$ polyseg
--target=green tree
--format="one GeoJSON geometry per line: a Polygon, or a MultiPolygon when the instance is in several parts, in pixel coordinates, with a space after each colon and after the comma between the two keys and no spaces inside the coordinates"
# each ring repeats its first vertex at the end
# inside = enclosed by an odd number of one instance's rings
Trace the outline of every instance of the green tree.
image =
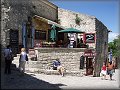
{"type": "Polygon", "coordinates": [[[111,48],[113,52],[113,54],[114,57],[119,57],[120,53],[120,35],[118,35],[117,39],[114,39],[113,42],[108,43],[108,50],[109,52],[111,48]]]}
{"type": "Polygon", "coordinates": [[[113,57],[115,58],[117,67],[120,68],[120,35],[118,35],[117,39],[114,39],[113,42],[108,43],[108,50],[109,52],[111,48],[113,52],[113,57]]]}
{"type": "Polygon", "coordinates": [[[116,48],[114,54],[115,57],[119,57],[120,53],[120,36],[119,34],[118,39],[115,39],[114,42],[116,48]]]}

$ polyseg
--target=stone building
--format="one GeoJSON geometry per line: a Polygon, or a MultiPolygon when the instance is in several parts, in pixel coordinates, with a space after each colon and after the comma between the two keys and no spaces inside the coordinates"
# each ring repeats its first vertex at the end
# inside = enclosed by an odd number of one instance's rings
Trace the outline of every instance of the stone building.
{"type": "MultiPolygon", "coordinates": [[[[94,49],[96,56],[94,59],[95,59],[95,62],[97,65],[94,69],[99,72],[95,73],[98,75],[100,71],[100,68],[103,62],[107,60],[108,50],[108,33],[109,31],[105,25],[94,16],[87,15],[72,11],[63,9],[62,8],[58,8],[58,20],[60,20],[60,24],[65,27],[68,28],[72,27],[79,30],[86,32],[82,34],[78,34],[78,37],[79,39],[82,38],[84,43],[87,44],[88,44],[89,48],[90,48],[94,49]]],[[[90,57],[89,62],[91,58],[92,57],[90,57]]],[[[93,57],[92,58],[93,60],[93,57]]]]}
{"type": "Polygon", "coordinates": [[[34,48],[35,38],[37,41],[37,38],[41,38],[41,41],[48,41],[49,39],[48,35],[52,25],[54,24],[59,27],[61,27],[61,26],[57,24],[58,12],[57,14],[58,9],[59,8],[55,5],[51,3],[47,0],[3,0],[1,4],[2,4],[2,11],[3,9],[2,16],[2,31],[3,31],[1,35],[2,35],[2,39],[1,40],[4,47],[9,44],[11,45],[14,53],[18,53],[20,47],[24,46],[24,47],[29,49],[30,48],[34,48]],[[41,36],[41,37],[38,35],[39,33],[41,36]]]}
{"type": "MultiPolygon", "coordinates": [[[[26,49],[33,48],[37,46],[41,47],[41,42],[43,43],[44,41],[45,45],[49,45],[47,43],[51,40],[49,31],[51,31],[53,25],[55,25],[57,33],[56,32],[57,39],[58,41],[67,37],[67,34],[59,34],[58,32],[59,30],[71,27],[78,29],[85,32],[84,34],[78,34],[78,39],[82,38],[84,43],[89,45],[89,48],[96,52],[96,56],[95,61],[96,65],[95,70],[94,71],[98,73],[94,73],[98,75],[103,61],[107,58],[107,50],[108,34],[108,30],[106,26],[96,18],[93,16],[82,14],[67,10],[62,9],[51,3],[47,0],[2,0],[2,16],[1,23],[2,21],[1,38],[1,44],[4,47],[9,44],[12,46],[12,49],[15,54],[19,53],[21,47],[25,47],[26,49]],[[97,67],[99,67],[100,68],[96,68],[97,67]],[[37,39],[40,38],[42,39],[37,39]]],[[[81,56],[84,49],[77,48],[73,48],[69,49],[65,48],[59,49],[61,48],[45,48],[47,49],[42,48],[38,48],[38,61],[30,61],[31,67],[32,68],[39,69],[41,68],[46,70],[47,69],[51,68],[50,63],[57,58],[61,59],[62,63],[66,68],[69,71],[76,71],[82,73],[79,69],[80,64],[80,56],[81,56]]],[[[93,57],[88,58],[87,60],[92,62],[93,61],[93,57]]],[[[18,57],[15,61],[14,62],[18,61],[18,57]]],[[[54,45],[54,42],[50,44],[54,45]]],[[[91,67],[87,69],[93,68],[94,67],[91,67]]]]}

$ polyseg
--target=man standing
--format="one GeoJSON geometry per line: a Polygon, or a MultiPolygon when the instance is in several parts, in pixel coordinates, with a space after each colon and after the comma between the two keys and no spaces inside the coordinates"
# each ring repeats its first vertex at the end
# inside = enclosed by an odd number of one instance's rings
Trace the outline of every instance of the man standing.
{"type": "Polygon", "coordinates": [[[80,58],[80,69],[84,69],[84,64],[85,58],[82,53],[82,56],[80,58]]]}
{"type": "Polygon", "coordinates": [[[108,64],[107,68],[107,72],[110,77],[110,80],[112,80],[112,78],[114,71],[114,65],[111,60],[108,64]]]}
{"type": "Polygon", "coordinates": [[[5,63],[5,74],[11,74],[11,69],[10,69],[12,61],[12,52],[10,48],[10,45],[8,45],[6,49],[4,51],[5,63]]]}

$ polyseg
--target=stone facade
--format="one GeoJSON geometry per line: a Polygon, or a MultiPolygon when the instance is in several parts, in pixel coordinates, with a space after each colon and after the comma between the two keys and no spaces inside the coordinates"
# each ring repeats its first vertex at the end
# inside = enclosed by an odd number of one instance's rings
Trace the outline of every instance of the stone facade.
{"type": "MultiPolygon", "coordinates": [[[[95,33],[96,39],[94,43],[88,43],[89,45],[89,47],[91,47],[96,50],[96,56],[95,60],[97,64],[95,68],[96,72],[97,72],[96,74],[98,75],[103,61],[107,58],[107,49],[108,35],[108,31],[106,26],[96,18],[95,17],[71,11],[62,9],[51,3],[46,0],[4,0],[4,1],[2,0],[2,19],[1,31],[3,31],[1,35],[1,37],[2,45],[5,46],[9,44],[9,35],[8,31],[11,29],[20,31],[19,32],[19,44],[23,43],[22,42],[22,26],[23,22],[27,22],[28,21],[28,17],[32,17],[35,15],[37,15],[53,21],[55,21],[60,20],[60,24],[65,27],[67,28],[72,27],[78,29],[82,31],[85,31],[85,33],[95,33]],[[80,18],[80,20],[79,24],[76,24],[76,16],[80,18]],[[58,14],[57,12],[58,9],[58,14]]],[[[56,59],[56,58],[60,58],[60,60],[64,66],[67,70],[79,71],[80,58],[81,54],[84,50],[81,53],[80,49],[65,49],[59,48],[61,49],[49,49],[51,50],[46,49],[47,52],[42,52],[45,50],[43,49],[38,50],[38,62],[35,62],[39,64],[35,65],[36,69],[37,67],[45,69],[51,69],[51,65],[52,61],[56,59]]],[[[33,65],[30,67],[34,67],[34,63],[33,65]]]]}
{"type": "Polygon", "coordinates": [[[108,55],[108,30],[106,26],[100,21],[97,19],[95,20],[96,24],[96,55],[97,53],[96,57],[96,61],[97,65],[95,69],[95,71],[99,71],[96,73],[98,77],[98,74],[99,76],[100,70],[98,70],[102,67],[102,63],[105,61],[107,61],[108,55]]]}
{"type": "Polygon", "coordinates": [[[74,49],[60,48],[53,48],[55,49],[51,48],[47,49],[42,48],[44,49],[40,48],[42,49],[38,49],[38,61],[40,61],[40,62],[45,64],[42,64],[46,66],[42,68],[47,69],[51,69],[52,67],[51,66],[54,60],[58,59],[56,58],[60,59],[61,64],[68,70],[71,71],[75,71],[73,70],[79,71],[80,65],[80,57],[82,53],[83,50],[84,52],[84,49],[74,49]]]}
{"type": "MultiPolygon", "coordinates": [[[[37,61],[33,61],[31,60],[29,55],[28,54],[29,58],[29,64],[26,64],[26,72],[28,69],[28,71],[36,73],[54,74],[60,74],[55,70],[53,70],[53,61],[57,59],[59,59],[63,67],[65,68],[66,72],[65,74],[79,76],[84,76],[82,75],[86,74],[86,68],[85,68],[86,66],[84,68],[84,69],[80,69],[80,58],[82,54],[85,49],[86,48],[81,49],[71,48],[67,49],[69,48],[36,48],[34,49],[38,52],[37,55],[38,53],[37,57],[37,61]]],[[[20,55],[17,55],[17,57],[14,57],[14,59],[13,63],[17,65],[18,68],[19,63],[19,59],[20,55]]]]}
{"type": "MultiPolygon", "coordinates": [[[[6,21],[3,21],[5,22],[1,24],[3,24],[2,27],[2,32],[3,30],[7,32],[11,29],[20,31],[19,32],[19,42],[21,45],[22,41],[22,26],[23,22],[27,22],[28,21],[28,17],[34,17],[32,16],[37,15],[48,19],[53,21],[57,21],[57,16],[58,18],[57,11],[57,6],[49,2],[47,1],[49,0],[5,0],[0,4],[2,4],[2,8],[6,7],[4,8],[9,9],[5,11],[1,14],[6,14],[7,16],[6,21]],[[5,13],[6,12],[8,13],[5,13]]],[[[9,44],[9,33],[8,36],[3,33],[2,40],[4,42],[8,42],[4,44],[6,45],[5,46],[9,44]],[[6,37],[6,41],[5,39],[6,37]]],[[[4,18],[3,16],[2,18],[4,18]]]]}
{"type": "MultiPolygon", "coordinates": [[[[1,0],[1,44],[0,42],[2,50],[1,51],[1,64],[2,78],[4,75],[3,76],[4,72],[4,65],[5,61],[3,55],[3,50],[8,44],[9,46],[10,40],[10,29],[18,31],[19,33],[18,38],[17,36],[19,42],[18,44],[22,44],[22,25],[23,23],[28,21],[28,17],[33,17],[31,16],[37,15],[43,17],[52,21],[57,21],[57,16],[58,18],[57,11],[57,6],[51,3],[47,0],[1,0]]],[[[15,45],[17,46],[19,45],[15,45]]],[[[15,49],[14,47],[13,49],[15,49]]],[[[3,77],[2,79],[4,79],[3,77]]]]}
{"type": "Polygon", "coordinates": [[[87,43],[89,46],[90,47],[94,48],[96,53],[95,62],[98,65],[94,68],[97,75],[99,74],[102,63],[107,60],[108,50],[107,51],[108,45],[108,30],[106,26],[100,21],[96,18],[96,17],[84,14],[83,14],[76,12],[68,10],[62,9],[63,8],[58,8],[58,19],[60,20],[60,24],[65,27],[68,28],[72,27],[79,30],[84,31],[86,33],[95,33],[95,42],[93,43],[87,43]],[[77,24],[75,18],[76,20],[76,16],[79,17],[80,21],[79,24],[77,24]]]}
{"type": "MultiPolygon", "coordinates": [[[[60,20],[60,24],[65,27],[68,28],[72,27],[79,30],[84,31],[86,32],[84,33],[95,33],[96,32],[95,29],[95,17],[93,16],[91,16],[79,13],[73,11],[67,10],[60,8],[58,8],[58,19],[60,20]],[[81,20],[79,25],[77,25],[75,21],[76,17],[77,14],[80,19],[81,20]]],[[[89,43],[89,47],[91,47],[95,48],[95,43],[89,43]]]]}

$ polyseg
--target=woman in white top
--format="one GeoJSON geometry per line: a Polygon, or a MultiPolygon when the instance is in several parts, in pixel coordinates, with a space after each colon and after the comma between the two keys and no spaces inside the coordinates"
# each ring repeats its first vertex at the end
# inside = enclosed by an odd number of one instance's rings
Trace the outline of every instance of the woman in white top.
{"type": "Polygon", "coordinates": [[[24,73],[25,71],[25,66],[27,60],[28,62],[28,57],[26,52],[25,49],[26,48],[21,48],[21,52],[19,62],[19,67],[20,71],[24,73]]]}

